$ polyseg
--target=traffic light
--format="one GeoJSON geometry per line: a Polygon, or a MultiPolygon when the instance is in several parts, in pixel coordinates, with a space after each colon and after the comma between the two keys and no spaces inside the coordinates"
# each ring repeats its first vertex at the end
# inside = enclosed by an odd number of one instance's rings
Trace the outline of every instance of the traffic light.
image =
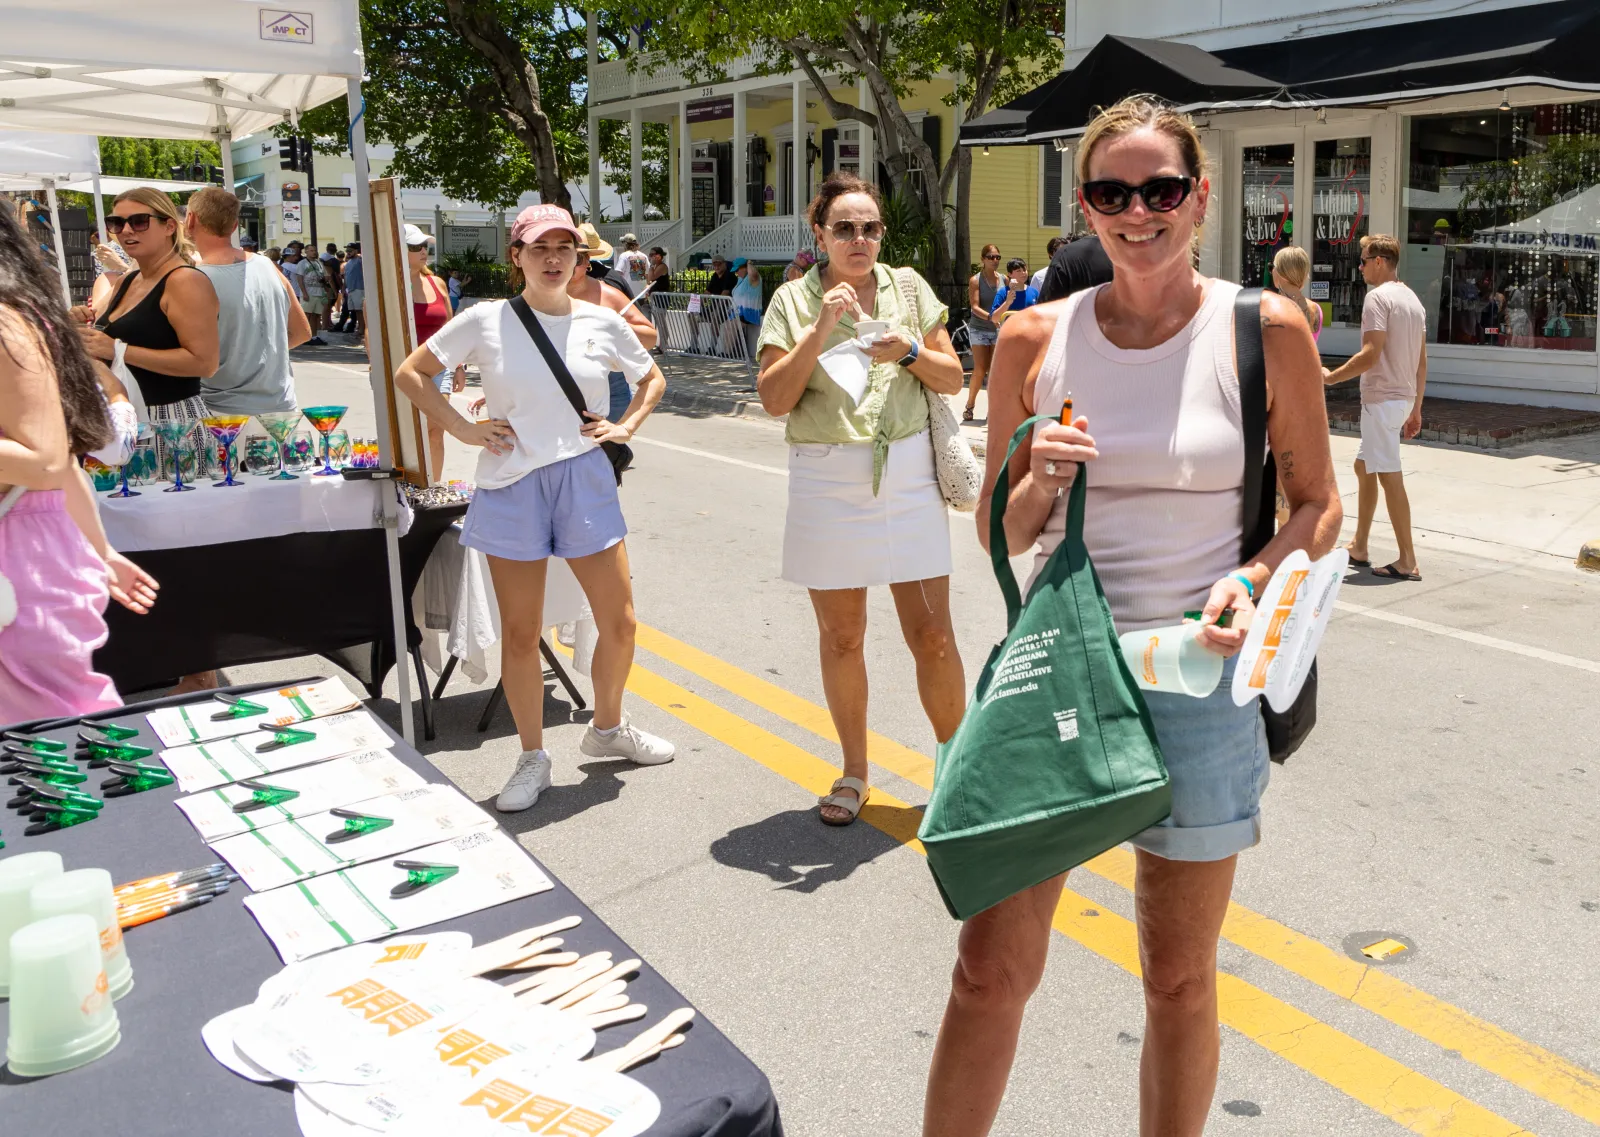
{"type": "Polygon", "coordinates": [[[206,166],[206,180],[212,184],[221,186],[224,185],[224,171],[220,166],[206,166]]]}
{"type": "Polygon", "coordinates": [[[280,140],[278,145],[281,170],[287,170],[300,171],[304,168],[301,161],[300,139],[292,136],[280,140]]]}

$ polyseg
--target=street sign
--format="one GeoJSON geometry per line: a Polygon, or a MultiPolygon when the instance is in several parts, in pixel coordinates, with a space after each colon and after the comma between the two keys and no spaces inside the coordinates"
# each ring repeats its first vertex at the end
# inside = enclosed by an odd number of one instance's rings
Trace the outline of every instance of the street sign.
{"type": "Polygon", "coordinates": [[[304,232],[302,209],[303,205],[298,201],[285,201],[282,206],[283,216],[283,222],[282,229],[285,234],[299,234],[304,232]]]}
{"type": "Polygon", "coordinates": [[[317,195],[325,197],[348,197],[352,196],[352,192],[349,187],[339,186],[323,186],[317,188],[317,195]]]}
{"type": "Polygon", "coordinates": [[[285,202],[298,202],[302,201],[301,185],[297,182],[284,182],[281,186],[281,199],[285,202]]]}

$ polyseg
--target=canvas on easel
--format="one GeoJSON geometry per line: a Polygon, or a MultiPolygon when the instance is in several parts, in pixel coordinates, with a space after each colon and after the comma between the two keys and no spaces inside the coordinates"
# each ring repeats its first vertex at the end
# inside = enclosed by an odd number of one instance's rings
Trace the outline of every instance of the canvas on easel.
{"type": "Polygon", "coordinates": [[[408,482],[422,487],[428,484],[425,435],[421,413],[394,384],[395,371],[416,347],[412,300],[404,246],[398,179],[377,178],[370,181],[373,210],[373,232],[363,244],[363,256],[367,259],[366,316],[369,336],[382,337],[381,365],[375,357],[374,366],[381,366],[390,414],[391,444],[397,469],[408,482]]]}

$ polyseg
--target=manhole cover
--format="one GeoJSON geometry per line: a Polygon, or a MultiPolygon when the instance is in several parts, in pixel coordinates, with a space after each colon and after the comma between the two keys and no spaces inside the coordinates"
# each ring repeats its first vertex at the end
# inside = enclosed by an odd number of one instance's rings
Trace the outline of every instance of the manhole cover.
{"type": "Polygon", "coordinates": [[[1418,950],[1414,941],[1408,937],[1391,931],[1375,930],[1354,932],[1342,939],[1342,947],[1346,955],[1354,961],[1365,964],[1384,966],[1405,962],[1412,958],[1418,950]]]}

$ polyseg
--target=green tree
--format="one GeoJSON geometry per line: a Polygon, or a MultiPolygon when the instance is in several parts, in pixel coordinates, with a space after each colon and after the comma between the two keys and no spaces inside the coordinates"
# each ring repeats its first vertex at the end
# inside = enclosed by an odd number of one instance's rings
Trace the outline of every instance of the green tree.
{"type": "Polygon", "coordinates": [[[168,180],[171,176],[171,166],[187,167],[195,163],[217,166],[221,165],[220,151],[216,143],[178,140],[102,137],[99,141],[102,174],[109,176],[168,180]]]}
{"type": "MultiPolygon", "coordinates": [[[[362,0],[361,13],[367,71],[365,121],[368,139],[395,145],[393,172],[409,184],[437,186],[451,196],[498,207],[510,207],[523,192],[536,189],[544,201],[571,207],[566,185],[587,171],[586,90],[586,29],[581,12],[548,0],[362,0]]],[[[342,99],[302,116],[301,126],[324,152],[342,151],[347,145],[347,113],[342,99]]],[[[602,22],[602,45],[611,54],[623,50],[626,38],[602,22]]]]}
{"type": "MultiPolygon", "coordinates": [[[[671,212],[671,131],[668,123],[642,123],[641,160],[643,176],[645,210],[654,209],[664,218],[671,212]]],[[[626,199],[631,196],[630,124],[619,120],[601,119],[600,123],[602,168],[604,183],[626,199]]],[[[598,202],[590,204],[598,219],[598,202]]],[[[631,202],[623,217],[631,219],[631,202]]]]}
{"type": "Polygon", "coordinates": [[[1060,50],[1054,37],[1060,9],[1037,0],[868,0],[861,4],[827,0],[767,0],[758,4],[728,4],[723,0],[629,0],[615,9],[617,20],[648,21],[671,32],[650,37],[656,56],[684,67],[694,82],[725,78],[725,66],[744,54],[755,54],[767,73],[786,73],[797,66],[809,76],[824,106],[836,121],[857,121],[872,130],[895,193],[912,203],[925,220],[943,219],[945,201],[954,185],[956,198],[955,241],[934,240],[929,271],[936,283],[955,284],[969,262],[970,151],[952,141],[947,155],[935,155],[908,117],[901,103],[913,84],[953,74],[957,89],[948,101],[959,104],[967,122],[1034,85],[1056,69],[1060,50]],[[835,98],[828,87],[852,85],[860,78],[867,83],[875,110],[860,109],[835,98]]]}

